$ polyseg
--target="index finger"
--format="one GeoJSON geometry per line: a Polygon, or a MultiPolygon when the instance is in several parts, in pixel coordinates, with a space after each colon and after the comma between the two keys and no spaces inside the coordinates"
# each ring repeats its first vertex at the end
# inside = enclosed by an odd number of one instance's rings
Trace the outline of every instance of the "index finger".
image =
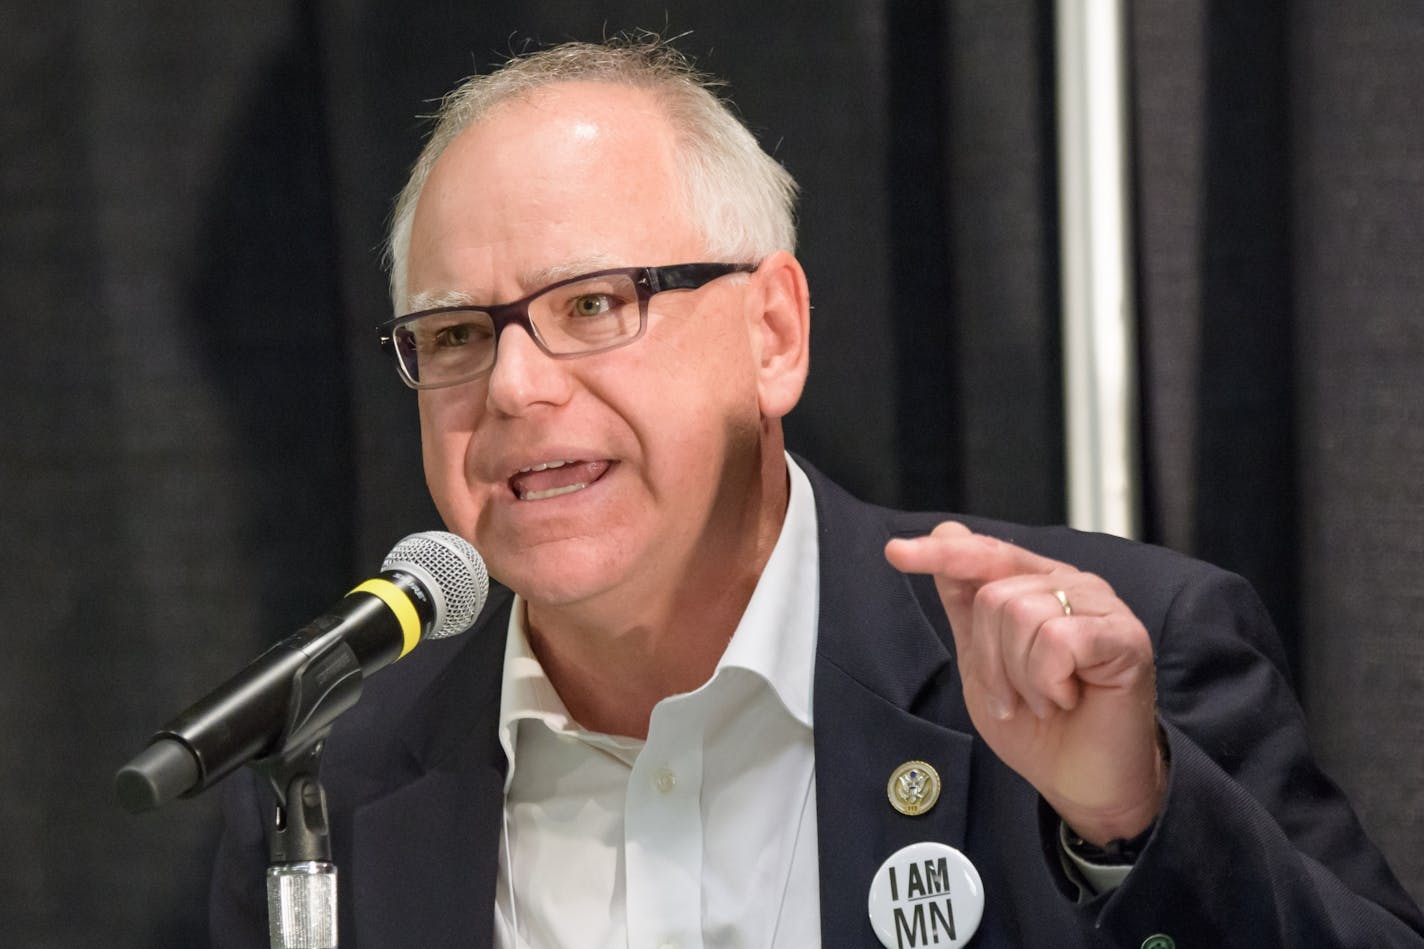
{"type": "Polygon", "coordinates": [[[891,564],[905,573],[929,574],[978,586],[1004,578],[1026,574],[1046,574],[1063,567],[1061,563],[1005,541],[973,532],[957,522],[943,522],[931,534],[915,538],[896,538],[887,543],[884,553],[891,564]]]}

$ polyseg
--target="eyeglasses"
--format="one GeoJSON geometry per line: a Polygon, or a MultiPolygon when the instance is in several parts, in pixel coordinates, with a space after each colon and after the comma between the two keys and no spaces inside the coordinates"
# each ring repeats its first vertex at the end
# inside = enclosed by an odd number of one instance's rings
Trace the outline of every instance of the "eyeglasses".
{"type": "Polygon", "coordinates": [[[711,281],[733,273],[755,271],[756,264],[690,263],[670,266],[608,269],[558,281],[514,302],[485,307],[449,306],[419,311],[384,322],[379,326],[381,347],[393,353],[403,381],[415,390],[457,385],[487,375],[495,366],[498,337],[512,324],[522,327],[547,356],[563,359],[607,351],[637,341],[646,331],[648,303],[652,296],[663,291],[698,289],[711,281]]]}

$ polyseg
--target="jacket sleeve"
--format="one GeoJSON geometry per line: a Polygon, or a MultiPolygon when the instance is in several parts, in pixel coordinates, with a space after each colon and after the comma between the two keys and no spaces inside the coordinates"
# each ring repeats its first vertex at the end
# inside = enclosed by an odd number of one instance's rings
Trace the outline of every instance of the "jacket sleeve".
{"type": "Polygon", "coordinates": [[[1156,638],[1159,715],[1170,746],[1170,782],[1166,804],[1153,833],[1122,887],[1082,907],[1115,944],[1138,946],[1151,934],[1169,935],[1178,946],[1249,947],[1424,947],[1424,920],[1364,832],[1343,794],[1317,767],[1308,749],[1302,712],[1289,685],[1279,641],[1261,603],[1243,579],[1200,564],[1173,599],[1156,638]]]}

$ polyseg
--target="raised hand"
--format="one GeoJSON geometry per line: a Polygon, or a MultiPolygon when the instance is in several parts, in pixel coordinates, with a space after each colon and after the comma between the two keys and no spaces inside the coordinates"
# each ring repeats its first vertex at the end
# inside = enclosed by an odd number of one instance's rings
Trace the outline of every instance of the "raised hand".
{"type": "Polygon", "coordinates": [[[946,521],[925,537],[891,540],[885,550],[889,562],[902,572],[932,574],[952,628],[967,707],[978,731],[997,755],[1032,784],[1075,833],[1095,844],[1136,836],[1153,822],[1165,797],[1166,773],[1155,716],[1155,675],[1151,642],[1141,622],[1101,578],[994,538],[975,534],[961,524],[946,521]]]}

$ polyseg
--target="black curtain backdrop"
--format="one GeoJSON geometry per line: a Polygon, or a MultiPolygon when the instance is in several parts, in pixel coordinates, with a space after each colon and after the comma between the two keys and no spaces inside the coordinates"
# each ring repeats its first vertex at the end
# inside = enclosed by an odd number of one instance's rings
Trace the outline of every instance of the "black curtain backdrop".
{"type": "MultiPolygon", "coordinates": [[[[785,7],[747,0],[412,2],[368,0],[0,3],[0,292],[6,320],[0,352],[0,567],[6,647],[0,674],[0,942],[25,947],[192,947],[206,943],[205,890],[217,828],[212,794],[133,818],[112,804],[111,775],[162,721],[338,597],[407,532],[439,526],[421,480],[414,402],[376,349],[372,328],[388,309],[377,252],[390,202],[418,149],[431,99],[514,48],[643,27],[686,36],[680,45],[724,78],[751,127],[803,183],[802,248],[815,299],[812,384],[789,426],[791,445],[868,499],[1043,522],[1064,518],[1051,4],[1045,0],[829,0],[785,7]]],[[[1424,327],[1424,8],[1417,0],[1241,4],[1227,0],[1131,0],[1132,113],[1142,368],[1144,490],[1149,538],[1243,571],[1266,596],[1292,654],[1318,750],[1417,899],[1424,896],[1424,327]]]]}

